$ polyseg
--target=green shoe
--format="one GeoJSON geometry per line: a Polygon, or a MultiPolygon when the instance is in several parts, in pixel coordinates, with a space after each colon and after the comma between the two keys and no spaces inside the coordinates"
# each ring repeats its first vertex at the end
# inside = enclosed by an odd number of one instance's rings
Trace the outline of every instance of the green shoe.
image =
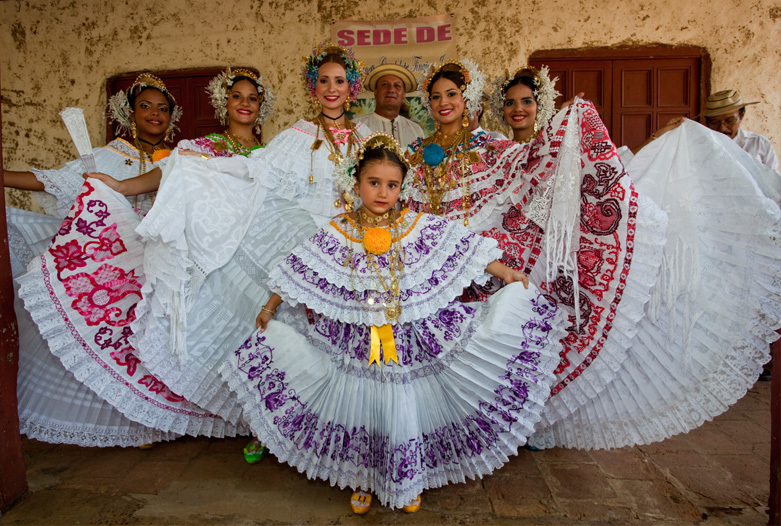
{"type": "Polygon", "coordinates": [[[266,447],[256,440],[252,440],[243,450],[245,461],[249,464],[253,464],[258,462],[264,457],[268,450],[266,447]]]}

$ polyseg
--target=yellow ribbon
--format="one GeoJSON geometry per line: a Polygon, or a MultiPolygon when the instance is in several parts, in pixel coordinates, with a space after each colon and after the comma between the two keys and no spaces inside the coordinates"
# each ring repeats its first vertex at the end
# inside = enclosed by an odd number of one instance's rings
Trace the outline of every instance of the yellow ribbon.
{"type": "Polygon", "coordinates": [[[385,364],[387,364],[392,360],[399,364],[396,350],[395,341],[391,324],[386,324],[380,327],[372,326],[370,334],[371,338],[371,348],[369,366],[376,362],[379,367],[380,363],[380,346],[384,350],[385,364]]]}

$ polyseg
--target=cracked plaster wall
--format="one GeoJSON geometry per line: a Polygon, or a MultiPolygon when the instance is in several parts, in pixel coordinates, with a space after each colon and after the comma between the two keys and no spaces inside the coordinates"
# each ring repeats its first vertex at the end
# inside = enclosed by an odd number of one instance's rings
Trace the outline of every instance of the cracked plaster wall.
{"type": "MultiPolygon", "coordinates": [[[[474,57],[490,76],[525,62],[533,51],[544,49],[656,44],[703,46],[712,56],[712,90],[738,88],[745,99],[762,101],[748,110],[745,128],[767,135],[781,154],[781,51],[778,44],[781,33],[781,0],[694,0],[684,3],[673,0],[646,0],[641,2],[568,0],[540,0],[501,2],[482,0],[408,2],[401,0],[378,2],[263,0],[170,0],[163,11],[160,2],[145,0],[111,2],[84,0],[0,0],[0,80],[2,87],[3,158],[6,169],[55,168],[77,155],[57,112],[66,106],[83,107],[94,143],[103,141],[105,129],[103,110],[106,78],[126,71],[170,69],[243,64],[255,65],[278,96],[276,111],[264,130],[268,139],[295,121],[307,108],[299,76],[301,58],[316,43],[329,37],[331,19],[404,18],[451,12],[455,17],[455,36],[460,56],[474,57]]],[[[9,205],[35,208],[26,192],[6,191],[9,205]]]]}

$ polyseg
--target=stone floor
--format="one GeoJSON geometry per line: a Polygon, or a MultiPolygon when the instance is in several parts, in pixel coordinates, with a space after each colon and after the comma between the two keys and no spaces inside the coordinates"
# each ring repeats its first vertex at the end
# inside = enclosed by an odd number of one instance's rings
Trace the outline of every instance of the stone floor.
{"type": "Polygon", "coordinates": [[[761,382],[723,416],[692,432],[656,444],[611,451],[583,451],[560,449],[535,452],[523,450],[498,472],[483,479],[424,492],[422,510],[411,516],[376,505],[365,517],[353,516],[348,508],[349,491],[330,487],[322,481],[310,481],[296,470],[269,457],[250,467],[239,454],[245,439],[184,438],[149,450],[56,446],[29,440],[23,442],[30,490],[26,496],[0,519],[0,525],[31,524],[171,525],[390,524],[506,525],[545,524],[644,524],[649,523],[766,525],[767,519],[770,440],[770,382],[761,382]]]}

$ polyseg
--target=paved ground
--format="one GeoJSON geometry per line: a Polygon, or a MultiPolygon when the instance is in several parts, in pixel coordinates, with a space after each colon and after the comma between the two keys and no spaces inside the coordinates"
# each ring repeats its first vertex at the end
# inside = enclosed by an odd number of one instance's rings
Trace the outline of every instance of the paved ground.
{"type": "Polygon", "coordinates": [[[493,475],[480,480],[424,492],[422,510],[413,516],[376,506],[364,517],[353,516],[348,508],[349,490],[340,490],[320,481],[312,481],[271,457],[254,466],[245,464],[240,454],[245,439],[203,439],[185,438],[147,450],[112,448],[107,449],[54,446],[27,439],[24,446],[30,492],[0,520],[0,525],[24,524],[179,525],[211,524],[252,525],[303,524],[351,525],[356,524],[512,524],[637,523],[766,525],[767,519],[770,437],[770,382],[761,382],[723,416],[690,433],[653,445],[610,451],[582,451],[559,449],[536,452],[526,450],[493,475]]]}

